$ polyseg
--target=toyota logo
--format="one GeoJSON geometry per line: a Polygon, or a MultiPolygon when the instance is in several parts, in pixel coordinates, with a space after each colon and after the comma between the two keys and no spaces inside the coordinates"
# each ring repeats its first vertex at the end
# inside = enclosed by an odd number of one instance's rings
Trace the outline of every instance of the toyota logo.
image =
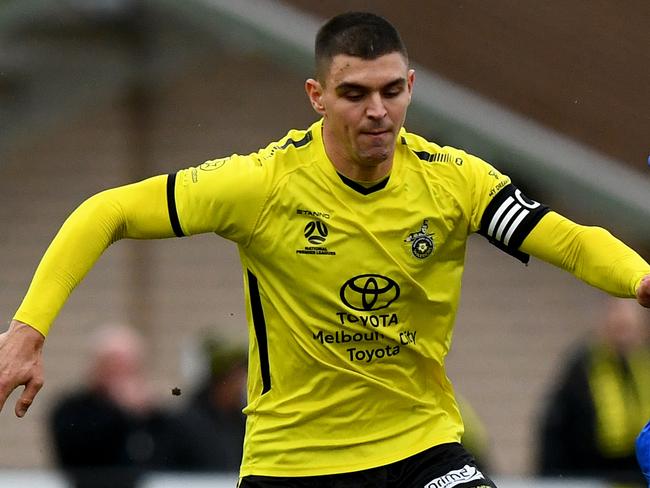
{"type": "Polygon", "coordinates": [[[353,309],[359,311],[372,311],[382,309],[387,307],[399,297],[400,293],[400,289],[398,284],[390,278],[376,274],[364,274],[353,277],[344,283],[340,290],[340,296],[344,304],[353,309]]]}

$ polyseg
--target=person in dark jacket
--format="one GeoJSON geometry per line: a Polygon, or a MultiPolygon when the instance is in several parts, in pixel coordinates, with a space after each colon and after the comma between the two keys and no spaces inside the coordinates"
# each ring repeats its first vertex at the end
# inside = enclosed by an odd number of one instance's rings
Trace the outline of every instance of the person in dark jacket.
{"type": "Polygon", "coordinates": [[[238,472],[242,458],[242,448],[245,430],[245,417],[242,411],[245,401],[247,366],[247,357],[243,348],[227,346],[213,340],[206,340],[203,346],[209,364],[208,373],[189,403],[171,419],[169,434],[169,446],[170,450],[167,454],[165,468],[169,470],[195,472],[199,471],[230,472],[238,472]]]}
{"type": "Polygon", "coordinates": [[[610,299],[601,326],[591,339],[581,344],[572,354],[557,384],[553,388],[541,417],[538,460],[539,474],[547,476],[580,476],[609,478],[614,481],[641,480],[635,453],[635,438],[650,415],[650,347],[648,340],[650,324],[646,313],[632,302],[620,299],[610,299]]]}
{"type": "Polygon", "coordinates": [[[93,348],[88,383],[84,388],[64,394],[50,413],[49,424],[57,465],[66,471],[77,488],[133,488],[142,473],[159,465],[164,451],[163,434],[166,428],[167,416],[154,402],[148,381],[143,373],[144,347],[142,338],[132,329],[122,325],[103,327],[93,338],[93,348]]]}

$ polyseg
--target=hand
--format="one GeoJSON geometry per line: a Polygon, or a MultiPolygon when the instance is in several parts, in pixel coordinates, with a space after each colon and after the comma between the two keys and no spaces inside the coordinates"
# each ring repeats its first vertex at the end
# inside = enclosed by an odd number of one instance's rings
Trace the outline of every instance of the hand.
{"type": "Polygon", "coordinates": [[[644,277],[636,291],[636,296],[638,303],[647,308],[650,308],[650,274],[644,277]]]}
{"type": "Polygon", "coordinates": [[[24,323],[13,320],[7,332],[0,334],[0,412],[11,392],[22,385],[25,387],[15,406],[15,415],[20,418],[24,416],[43,384],[42,351],[44,336],[35,329],[24,323]]]}

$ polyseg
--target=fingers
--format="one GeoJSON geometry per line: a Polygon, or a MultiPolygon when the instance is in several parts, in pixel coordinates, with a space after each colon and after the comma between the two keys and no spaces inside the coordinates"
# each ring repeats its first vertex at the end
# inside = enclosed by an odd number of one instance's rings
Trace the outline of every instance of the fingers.
{"type": "MultiPolygon", "coordinates": [[[[0,361],[0,412],[1,412],[8,397],[14,389],[14,385],[10,384],[9,377],[7,374],[3,374],[2,368],[2,364],[0,361]]],[[[7,333],[2,333],[0,336],[0,352],[3,352],[3,346],[6,341],[7,333]]]]}
{"type": "Polygon", "coordinates": [[[642,306],[650,308],[650,275],[646,275],[638,286],[636,294],[637,300],[642,306]]]}
{"type": "Polygon", "coordinates": [[[15,414],[19,417],[23,417],[34,400],[36,395],[43,385],[42,359],[41,355],[44,339],[42,334],[28,325],[13,320],[7,333],[0,334],[0,411],[4,406],[8,398],[13,391],[21,385],[25,387],[15,406],[15,414]]]}
{"type": "Polygon", "coordinates": [[[20,397],[16,403],[15,408],[15,413],[17,417],[22,418],[27,412],[27,411],[33,402],[37,394],[43,386],[43,382],[41,378],[30,380],[26,385],[20,397]]]}

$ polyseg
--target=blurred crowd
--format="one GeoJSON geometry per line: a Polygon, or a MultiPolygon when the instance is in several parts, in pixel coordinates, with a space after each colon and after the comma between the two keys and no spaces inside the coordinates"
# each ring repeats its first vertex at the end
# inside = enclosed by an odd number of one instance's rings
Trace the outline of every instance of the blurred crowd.
{"type": "MultiPolygon", "coordinates": [[[[85,386],[62,396],[51,411],[49,425],[57,463],[65,471],[76,488],[134,488],[142,474],[152,470],[184,472],[237,472],[241,460],[245,423],[243,412],[246,392],[246,351],[209,337],[201,341],[200,354],[205,373],[192,392],[184,393],[182,406],[173,410],[161,407],[152,394],[153,389],[146,373],[146,343],[136,330],[122,324],[102,327],[92,338],[92,353],[85,386]]],[[[588,478],[606,480],[627,487],[645,486],[635,454],[635,439],[650,417],[650,322],[646,312],[632,301],[612,298],[606,302],[599,321],[587,338],[574,345],[558,366],[558,372],[541,406],[537,426],[536,474],[541,477],[588,478]]],[[[482,466],[489,469],[489,435],[480,418],[480,405],[472,405],[460,394],[459,405],[465,424],[464,444],[482,466]]]]}
{"type": "Polygon", "coordinates": [[[635,439],[650,417],[650,355],[649,336],[650,324],[646,311],[630,300],[609,298],[598,323],[590,335],[570,350],[567,357],[560,366],[560,372],[547,397],[540,415],[538,429],[538,473],[543,476],[588,477],[603,479],[626,486],[644,486],[635,453],[635,439]]]}
{"type": "Polygon", "coordinates": [[[143,474],[152,470],[166,470],[188,472],[211,471],[237,472],[240,464],[245,426],[245,419],[242,410],[245,401],[246,369],[246,353],[243,348],[228,346],[210,338],[201,342],[201,358],[205,372],[194,392],[189,392],[181,407],[176,409],[163,408],[154,396],[152,385],[146,373],[147,355],[145,339],[134,329],[123,325],[109,325],[100,329],[92,338],[92,349],[86,384],[77,390],[63,394],[51,411],[49,425],[56,461],[76,488],[134,488],[143,474]]]}

